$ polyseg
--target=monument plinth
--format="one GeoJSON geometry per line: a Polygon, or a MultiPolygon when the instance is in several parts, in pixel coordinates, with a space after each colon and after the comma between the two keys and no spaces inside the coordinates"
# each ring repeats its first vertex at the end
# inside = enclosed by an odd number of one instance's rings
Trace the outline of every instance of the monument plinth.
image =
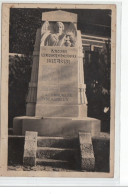
{"type": "Polygon", "coordinates": [[[14,126],[13,126],[15,134],[24,135],[26,131],[34,131],[38,132],[38,135],[49,136],[76,136],[80,132],[89,132],[93,135],[100,132],[100,121],[96,119],[90,118],[87,117],[87,110],[86,87],[84,83],[83,56],[81,33],[77,28],[77,14],[62,11],[58,11],[48,12],[43,13],[42,17],[43,23],[41,29],[37,30],[36,38],[33,56],[33,62],[31,80],[29,86],[28,96],[27,98],[26,117],[18,117],[14,118],[14,126]]]}

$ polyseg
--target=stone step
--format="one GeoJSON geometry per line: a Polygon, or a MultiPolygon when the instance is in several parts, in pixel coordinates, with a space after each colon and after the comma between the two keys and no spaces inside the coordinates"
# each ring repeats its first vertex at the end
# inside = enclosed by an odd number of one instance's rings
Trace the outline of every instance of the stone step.
{"type": "Polygon", "coordinates": [[[38,147],[37,149],[36,156],[37,158],[48,159],[53,159],[64,160],[73,161],[75,162],[78,157],[79,159],[79,153],[78,149],[61,148],[57,148],[43,147],[38,147]]]}
{"type": "Polygon", "coordinates": [[[38,137],[37,142],[37,146],[40,147],[47,147],[62,148],[78,148],[78,138],[61,137],[60,137],[38,137]]]}
{"type": "Polygon", "coordinates": [[[63,160],[48,159],[44,159],[38,158],[36,160],[36,165],[46,166],[54,168],[62,168],[71,169],[72,167],[71,163],[69,161],[63,160]]]}

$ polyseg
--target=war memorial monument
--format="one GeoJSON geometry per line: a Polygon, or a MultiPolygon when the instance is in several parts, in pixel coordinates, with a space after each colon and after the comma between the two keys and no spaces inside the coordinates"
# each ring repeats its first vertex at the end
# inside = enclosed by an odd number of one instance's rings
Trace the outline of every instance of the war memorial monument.
{"type": "Polygon", "coordinates": [[[26,116],[15,117],[13,121],[13,131],[14,135],[21,135],[25,136],[24,151],[23,162],[24,166],[49,165],[56,167],[65,167],[69,166],[74,169],[89,171],[93,171],[95,167],[95,158],[92,141],[92,137],[100,135],[100,120],[93,118],[87,117],[88,104],[86,94],[86,86],[84,83],[84,74],[83,59],[83,52],[81,35],[81,31],[77,29],[77,14],[58,10],[56,11],[51,11],[42,13],[42,27],[37,30],[33,56],[33,62],[31,75],[31,79],[29,85],[26,108],[26,116]]]}

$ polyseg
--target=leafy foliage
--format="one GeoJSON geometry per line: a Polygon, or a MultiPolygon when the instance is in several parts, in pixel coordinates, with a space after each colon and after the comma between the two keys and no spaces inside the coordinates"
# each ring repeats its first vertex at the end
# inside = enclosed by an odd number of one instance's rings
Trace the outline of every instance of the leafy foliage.
{"type": "Polygon", "coordinates": [[[39,9],[11,9],[10,16],[10,30],[9,34],[10,34],[9,38],[10,44],[10,53],[31,54],[32,54],[35,40],[36,35],[36,31],[41,25],[41,17],[42,11],[39,9]]]}
{"type": "Polygon", "coordinates": [[[26,107],[26,99],[28,88],[28,84],[30,80],[31,72],[31,70],[32,58],[27,56],[28,57],[24,57],[14,56],[15,57],[10,56],[9,61],[9,127],[12,127],[12,123],[13,119],[15,116],[20,116],[25,115],[26,107]]]}
{"type": "Polygon", "coordinates": [[[110,73],[111,69],[110,67],[111,57],[110,52],[111,54],[110,43],[111,42],[106,42],[105,46],[103,48],[100,52],[93,52],[87,51],[85,54],[85,79],[86,87],[87,87],[86,91],[88,102],[88,115],[89,117],[93,117],[101,120],[102,128],[103,131],[109,131],[110,129],[110,82],[110,73]]]}

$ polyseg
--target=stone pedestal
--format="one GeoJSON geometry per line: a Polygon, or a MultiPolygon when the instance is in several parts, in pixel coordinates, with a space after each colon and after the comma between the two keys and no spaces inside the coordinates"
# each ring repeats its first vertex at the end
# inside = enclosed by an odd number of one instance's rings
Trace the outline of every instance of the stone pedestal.
{"type": "Polygon", "coordinates": [[[100,121],[96,119],[92,118],[68,118],[64,117],[60,118],[48,118],[30,117],[16,117],[15,119],[14,117],[13,126],[14,134],[17,135],[25,135],[25,131],[33,131],[38,132],[38,135],[41,136],[50,136],[54,137],[59,136],[68,136],[73,137],[78,136],[78,133],[81,132],[86,132],[91,133],[92,136],[96,136],[100,134],[100,121]]]}

